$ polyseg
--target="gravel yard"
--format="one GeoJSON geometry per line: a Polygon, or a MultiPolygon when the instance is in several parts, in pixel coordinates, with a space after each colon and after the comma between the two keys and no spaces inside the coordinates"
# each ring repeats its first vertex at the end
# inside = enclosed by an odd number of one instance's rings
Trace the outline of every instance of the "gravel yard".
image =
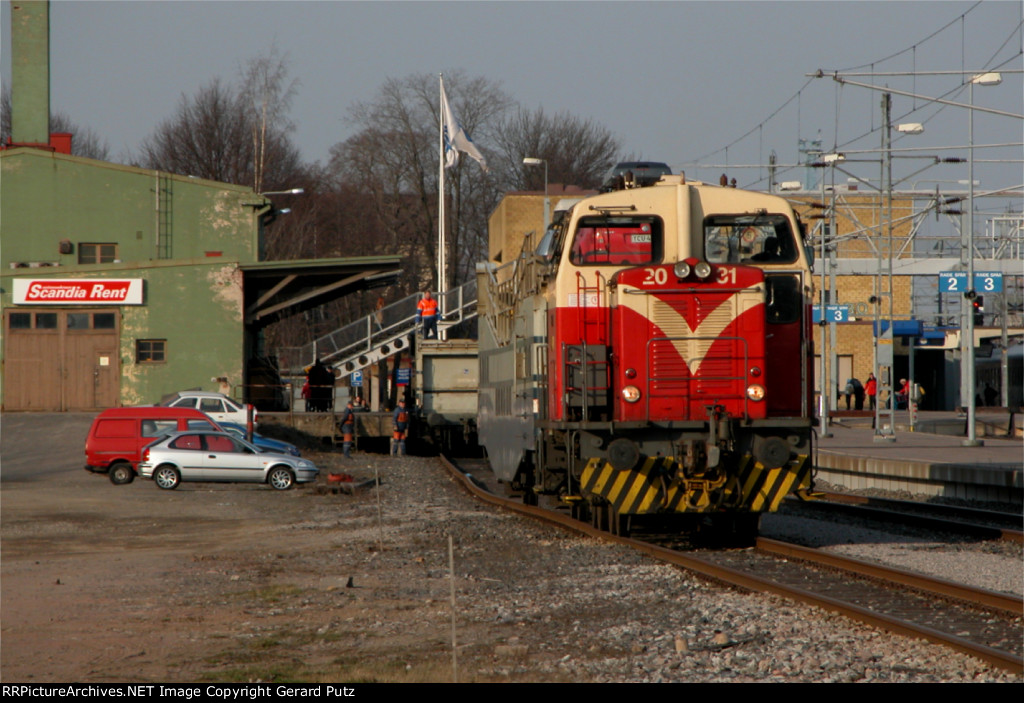
{"type": "MultiPolygon", "coordinates": [[[[189,484],[169,493],[142,479],[121,488],[79,470],[58,480],[5,484],[2,496],[2,677],[5,682],[307,681],[314,682],[412,682],[453,680],[448,535],[454,544],[458,681],[487,682],[828,682],[894,682],[1021,681],[948,649],[892,635],[776,598],[724,589],[616,546],[566,534],[478,504],[464,494],[432,459],[361,454],[349,463],[335,453],[311,456],[323,470],[343,470],[365,480],[379,471],[383,485],[349,495],[321,495],[310,487],[279,493],[265,487],[189,484]]],[[[975,571],[975,550],[960,552],[961,571],[975,571]]],[[[861,534],[836,535],[834,544],[863,544],[861,534]]]]}

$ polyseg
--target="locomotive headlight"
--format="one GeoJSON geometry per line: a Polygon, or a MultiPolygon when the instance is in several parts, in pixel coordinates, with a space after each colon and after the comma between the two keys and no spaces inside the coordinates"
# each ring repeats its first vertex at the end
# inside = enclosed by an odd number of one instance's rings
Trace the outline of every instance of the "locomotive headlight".
{"type": "Polygon", "coordinates": [[[691,272],[691,266],[685,261],[679,261],[674,266],[673,270],[676,277],[681,279],[689,276],[691,272]]]}
{"type": "Polygon", "coordinates": [[[700,261],[694,268],[695,273],[699,279],[705,279],[709,277],[712,272],[710,264],[704,261],[700,261]]]}
{"type": "Polygon", "coordinates": [[[640,390],[634,386],[625,386],[621,392],[623,400],[629,403],[635,403],[640,400],[641,394],[640,390]]]}
{"type": "Polygon", "coordinates": [[[757,384],[752,384],[747,387],[747,397],[753,401],[761,401],[764,399],[766,392],[764,386],[757,384]]]}

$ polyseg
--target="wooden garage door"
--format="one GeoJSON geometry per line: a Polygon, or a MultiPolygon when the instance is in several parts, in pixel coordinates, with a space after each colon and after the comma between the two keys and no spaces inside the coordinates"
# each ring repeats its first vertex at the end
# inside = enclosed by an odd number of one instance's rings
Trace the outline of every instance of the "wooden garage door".
{"type": "Polygon", "coordinates": [[[107,310],[76,310],[6,311],[4,318],[5,336],[4,371],[4,409],[9,410],[30,410],[51,411],[100,409],[117,405],[119,394],[119,311],[107,310]]]}

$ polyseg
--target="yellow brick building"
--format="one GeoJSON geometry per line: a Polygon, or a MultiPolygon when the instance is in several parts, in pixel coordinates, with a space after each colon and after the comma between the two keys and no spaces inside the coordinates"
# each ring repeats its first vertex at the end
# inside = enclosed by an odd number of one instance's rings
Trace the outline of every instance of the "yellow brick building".
{"type": "MultiPolygon", "coordinates": [[[[830,357],[828,376],[835,387],[842,388],[848,378],[866,379],[874,366],[874,322],[876,313],[881,319],[908,320],[913,317],[912,301],[913,275],[899,275],[899,261],[911,259],[914,255],[910,240],[915,212],[913,199],[895,194],[892,201],[892,226],[891,239],[888,224],[888,199],[881,195],[844,190],[826,194],[826,208],[822,208],[820,195],[802,194],[789,198],[808,227],[809,241],[820,242],[820,227],[826,227],[826,242],[834,242],[834,251],[827,254],[838,262],[853,259],[865,260],[860,268],[864,273],[834,276],[836,293],[831,295],[832,278],[826,265],[824,285],[827,303],[849,306],[851,322],[835,325],[835,339],[829,338],[827,347],[838,363],[834,370],[830,357]],[[893,277],[888,276],[890,250],[893,257],[893,277]]],[[[909,346],[896,337],[893,351],[897,359],[894,382],[907,373],[909,346]]],[[[819,290],[822,285],[822,258],[819,244],[815,251],[815,299],[820,300],[819,290]]],[[[821,326],[816,326],[814,333],[815,350],[823,349],[821,326]]]]}

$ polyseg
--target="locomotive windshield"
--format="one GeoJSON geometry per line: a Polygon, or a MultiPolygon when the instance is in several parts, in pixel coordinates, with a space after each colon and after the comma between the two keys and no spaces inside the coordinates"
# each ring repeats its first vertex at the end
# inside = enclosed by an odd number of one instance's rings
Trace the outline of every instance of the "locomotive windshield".
{"type": "Polygon", "coordinates": [[[660,261],[662,254],[662,225],[660,219],[655,217],[582,217],[578,223],[569,257],[573,265],[641,265],[660,261]]]}
{"type": "Polygon", "coordinates": [[[758,214],[718,215],[707,217],[704,222],[705,242],[705,258],[713,263],[757,263],[778,264],[795,263],[799,254],[789,219],[782,215],[758,214]]]}

